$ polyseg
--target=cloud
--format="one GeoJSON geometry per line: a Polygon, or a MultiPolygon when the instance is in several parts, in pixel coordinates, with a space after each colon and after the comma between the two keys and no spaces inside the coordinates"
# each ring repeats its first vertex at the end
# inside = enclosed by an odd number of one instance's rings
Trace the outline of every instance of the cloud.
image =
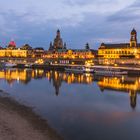
{"type": "Polygon", "coordinates": [[[92,44],[104,41],[111,40],[118,42],[130,37],[128,33],[134,25],[138,28],[139,22],[138,18],[140,13],[139,8],[140,2],[133,0],[93,0],[58,0],[41,0],[37,2],[33,0],[14,0],[10,1],[0,1],[0,31],[1,29],[0,36],[1,38],[5,38],[5,40],[9,40],[11,38],[16,38],[20,44],[24,42],[28,43],[29,42],[34,45],[45,45],[50,42],[54,38],[56,29],[59,28],[62,30],[62,36],[67,43],[68,43],[71,48],[73,47],[81,48],[87,42],[92,44]]]}
{"type": "Polygon", "coordinates": [[[139,20],[140,12],[140,1],[139,3],[135,3],[132,5],[116,13],[112,15],[108,18],[109,21],[120,22],[126,22],[130,21],[131,22],[132,21],[133,22],[137,20],[139,20]]]}
{"type": "Polygon", "coordinates": [[[44,0],[40,0],[40,2],[36,2],[33,0],[12,0],[11,2],[3,1],[0,2],[0,5],[1,11],[5,11],[9,12],[12,11],[18,16],[22,17],[28,22],[37,22],[35,23],[42,22],[40,23],[52,20],[60,20],[64,21],[64,19],[68,20],[72,22],[78,23],[84,21],[84,14],[90,13],[103,14],[112,13],[124,8],[125,7],[133,3],[133,0],[114,0],[116,1],[108,0],[97,0],[93,1],[89,0],[85,1],[81,0],[58,0],[48,0],[49,1],[44,0]]]}

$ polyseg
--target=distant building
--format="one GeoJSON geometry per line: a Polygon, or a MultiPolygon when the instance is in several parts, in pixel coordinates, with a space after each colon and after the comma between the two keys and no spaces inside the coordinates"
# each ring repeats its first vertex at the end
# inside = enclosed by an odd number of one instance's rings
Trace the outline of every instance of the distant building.
{"type": "Polygon", "coordinates": [[[10,41],[10,42],[6,48],[2,48],[1,46],[0,51],[0,57],[25,57],[23,58],[27,57],[31,57],[32,53],[32,50],[30,46],[30,49],[28,48],[29,46],[27,46],[27,44],[21,47],[22,48],[18,48],[17,49],[16,44],[14,41],[10,41]]]}
{"type": "Polygon", "coordinates": [[[66,50],[67,48],[66,47],[66,43],[63,44],[63,40],[62,40],[60,31],[58,28],[55,39],[54,40],[53,45],[52,42],[50,44],[49,51],[55,51],[62,50],[66,50]]]}
{"type": "Polygon", "coordinates": [[[43,57],[45,52],[44,48],[40,47],[36,47],[38,48],[33,49],[33,57],[38,58],[42,58],[43,57]]]}
{"type": "Polygon", "coordinates": [[[45,57],[48,58],[52,58],[56,59],[54,58],[65,59],[90,59],[95,58],[96,52],[95,50],[91,49],[90,48],[88,43],[87,43],[84,49],[68,49],[62,48],[64,49],[59,49],[56,51],[52,51],[54,52],[50,51],[46,52],[46,53],[45,57]]]}
{"type": "Polygon", "coordinates": [[[28,44],[26,44],[22,46],[21,49],[24,50],[32,50],[32,47],[28,44]]]}
{"type": "Polygon", "coordinates": [[[130,42],[128,43],[112,44],[108,44],[102,43],[98,50],[98,56],[99,64],[112,64],[110,65],[115,64],[140,64],[140,43],[137,42],[137,33],[135,29],[134,28],[131,32],[130,37],[130,42]]]}
{"type": "MultiPolygon", "coordinates": [[[[10,41],[7,47],[5,48],[0,47],[0,57],[14,57],[25,58],[29,57],[36,58],[43,58],[61,60],[59,59],[63,59],[66,61],[60,61],[61,63],[65,63],[69,64],[70,63],[69,59],[72,59],[71,63],[74,62],[74,59],[80,59],[80,62],[85,60],[86,59],[91,59],[95,58],[96,54],[96,51],[90,48],[89,44],[87,43],[83,49],[67,49],[67,47],[66,43],[63,43],[63,39],[62,41],[60,30],[57,30],[55,40],[54,38],[53,44],[51,41],[50,46],[48,51],[43,50],[45,49],[41,47],[38,47],[33,49],[30,45],[26,44],[22,46],[19,48],[16,47],[16,43],[14,41],[10,41]]],[[[76,62],[78,62],[77,60],[76,62]]]]}
{"type": "Polygon", "coordinates": [[[134,28],[131,32],[130,42],[128,43],[112,44],[108,44],[102,43],[98,50],[98,57],[101,58],[109,59],[112,58],[112,59],[115,58],[113,59],[120,58],[140,58],[140,44],[137,43],[137,33],[135,29],[134,28]]]}
{"type": "MultiPolygon", "coordinates": [[[[52,58],[56,59],[54,58],[65,59],[90,59],[95,58],[95,52],[96,54],[95,50],[90,49],[89,44],[87,43],[84,49],[68,49],[66,43],[63,43],[63,41],[61,37],[60,30],[57,30],[56,36],[53,43],[51,42],[50,44],[49,51],[46,52],[45,55],[46,58],[52,58]]],[[[66,63],[68,62],[67,60],[66,63]]]]}
{"type": "Polygon", "coordinates": [[[7,48],[9,49],[13,49],[16,48],[16,43],[14,41],[10,41],[7,48]]]}

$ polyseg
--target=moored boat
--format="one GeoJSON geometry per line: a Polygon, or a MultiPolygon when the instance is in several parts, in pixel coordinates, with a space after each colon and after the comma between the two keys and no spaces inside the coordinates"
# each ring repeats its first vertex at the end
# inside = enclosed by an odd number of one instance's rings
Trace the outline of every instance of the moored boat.
{"type": "Polygon", "coordinates": [[[122,71],[115,69],[117,70],[107,69],[96,69],[94,70],[95,74],[100,75],[107,76],[120,75],[126,75],[129,73],[126,71],[122,71]]]}
{"type": "Polygon", "coordinates": [[[5,63],[4,67],[6,67],[11,68],[16,66],[18,64],[10,63],[5,63]]]}
{"type": "Polygon", "coordinates": [[[87,73],[85,72],[89,73],[93,73],[94,71],[94,70],[88,67],[80,66],[73,66],[71,67],[65,68],[65,71],[68,72],[81,73],[87,73]]]}
{"type": "Polygon", "coordinates": [[[83,71],[87,73],[94,73],[94,69],[90,67],[83,67],[83,71]]]}

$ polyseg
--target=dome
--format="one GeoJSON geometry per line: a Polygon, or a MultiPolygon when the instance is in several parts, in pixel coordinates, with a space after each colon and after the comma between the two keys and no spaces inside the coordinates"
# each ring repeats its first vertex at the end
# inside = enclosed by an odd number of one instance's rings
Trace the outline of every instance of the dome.
{"type": "Polygon", "coordinates": [[[58,28],[57,33],[60,33],[60,30],[58,28]]]}
{"type": "Polygon", "coordinates": [[[16,47],[16,43],[14,41],[10,41],[9,46],[11,46],[16,47]]]}
{"type": "Polygon", "coordinates": [[[137,34],[136,30],[133,28],[133,30],[131,32],[132,35],[137,34]]]}
{"type": "Polygon", "coordinates": [[[105,44],[103,43],[101,43],[101,46],[105,46],[105,44]]]}

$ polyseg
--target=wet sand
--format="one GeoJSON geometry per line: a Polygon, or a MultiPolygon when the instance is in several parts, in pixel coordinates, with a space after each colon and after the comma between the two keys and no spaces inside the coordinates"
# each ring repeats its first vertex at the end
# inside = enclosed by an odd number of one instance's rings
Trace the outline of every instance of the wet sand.
{"type": "Polygon", "coordinates": [[[47,124],[47,121],[42,119],[33,112],[32,109],[29,108],[23,105],[18,104],[17,102],[7,97],[1,97],[0,95],[0,140],[62,140],[62,138],[47,124]]]}

